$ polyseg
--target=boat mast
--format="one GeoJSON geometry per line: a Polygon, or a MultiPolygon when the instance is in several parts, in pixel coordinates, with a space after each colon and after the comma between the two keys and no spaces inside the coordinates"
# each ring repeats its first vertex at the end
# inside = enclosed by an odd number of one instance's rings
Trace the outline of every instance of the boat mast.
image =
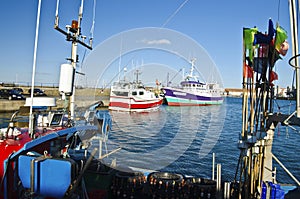
{"type": "Polygon", "coordinates": [[[190,80],[191,79],[196,80],[196,76],[194,74],[195,64],[196,58],[192,58],[190,62],[191,65],[190,72],[185,78],[184,80],[190,80]]]}
{"type": "MultiPolygon", "coordinates": [[[[255,198],[260,194],[264,182],[269,182],[276,183],[276,175],[275,178],[272,164],[272,146],[274,133],[278,120],[274,120],[273,107],[272,101],[274,96],[273,94],[274,86],[272,82],[276,73],[273,71],[276,60],[277,49],[276,48],[276,39],[281,29],[277,24],[276,33],[273,27],[273,23],[270,18],[268,35],[260,33],[256,27],[252,28],[244,28],[243,31],[243,96],[242,129],[238,146],[240,150],[240,156],[235,179],[239,183],[238,187],[238,198],[255,198]],[[265,36],[254,44],[254,37],[258,35],[265,36]],[[275,40],[274,44],[270,41],[275,40]]],[[[278,42],[284,42],[279,40],[278,42]]]]}
{"type": "Polygon", "coordinates": [[[291,36],[292,44],[292,57],[294,57],[294,62],[296,78],[296,112],[298,119],[300,116],[300,83],[298,63],[299,63],[298,57],[295,57],[296,56],[298,53],[298,37],[297,20],[296,1],[294,0],[289,0],[290,19],[291,36]]]}
{"type": "Polygon", "coordinates": [[[190,77],[193,77],[193,73],[195,65],[196,58],[195,60],[195,58],[190,61],[191,65],[190,73],[190,77]]]}
{"type": "Polygon", "coordinates": [[[123,37],[121,39],[120,49],[120,53],[118,54],[120,54],[119,63],[119,69],[118,78],[118,82],[120,82],[120,76],[121,70],[122,56],[122,51],[123,37]]]}
{"type": "MultiPolygon", "coordinates": [[[[75,71],[76,71],[76,65],[78,61],[77,51],[78,43],[87,48],[91,50],[92,50],[92,44],[93,38],[91,38],[90,37],[88,45],[85,41],[86,36],[82,35],[81,32],[81,24],[83,13],[83,6],[84,0],[81,0],[81,5],[79,9],[78,20],[78,21],[74,20],[72,21],[72,25],[67,25],[66,27],[67,31],[65,31],[59,27],[59,18],[58,14],[59,0],[57,0],[56,15],[55,23],[54,28],[65,35],[66,35],[67,41],[72,41],[71,57],[69,60],[75,71]]],[[[73,91],[71,96],[70,97],[69,108],[70,114],[70,118],[74,120],[75,110],[75,84],[73,84],[73,91]]]]}
{"type": "Polygon", "coordinates": [[[140,70],[136,69],[135,73],[136,77],[136,82],[138,85],[139,81],[139,75],[142,73],[138,71],[140,70]]]}
{"type": "MultiPolygon", "coordinates": [[[[276,126],[279,122],[288,125],[295,125],[300,126],[300,83],[298,61],[299,54],[298,51],[298,41],[296,0],[289,0],[290,20],[291,25],[292,47],[292,57],[289,62],[295,69],[296,76],[297,104],[296,110],[292,115],[288,115],[280,113],[273,114],[273,86],[272,82],[275,78],[271,76],[276,74],[273,70],[276,60],[276,53],[280,58],[279,54],[286,55],[280,50],[284,50],[284,43],[280,38],[277,42],[278,37],[285,37],[282,28],[277,24],[274,40],[273,38],[274,32],[272,20],[269,21],[269,30],[268,35],[264,35],[261,40],[254,44],[254,36],[259,35],[257,28],[244,28],[243,33],[243,102],[242,129],[239,143],[239,147],[241,152],[236,174],[235,179],[239,183],[238,190],[238,198],[255,198],[261,194],[264,183],[269,182],[276,183],[276,176],[274,175],[272,162],[273,158],[281,165],[280,161],[276,158],[272,152],[273,137],[276,126]],[[282,49],[277,49],[279,44],[282,49]],[[293,65],[290,61],[294,59],[293,65]],[[238,179],[238,170],[240,170],[239,175],[238,179]],[[298,115],[294,116],[295,112],[298,115]]],[[[300,182],[288,172],[287,172],[295,181],[299,186],[300,182]]]]}

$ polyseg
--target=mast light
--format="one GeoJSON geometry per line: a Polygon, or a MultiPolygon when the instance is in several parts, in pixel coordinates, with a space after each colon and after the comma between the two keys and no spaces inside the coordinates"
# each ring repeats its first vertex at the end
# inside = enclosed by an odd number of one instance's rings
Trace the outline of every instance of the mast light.
{"type": "Polygon", "coordinates": [[[78,21],[74,20],[72,20],[72,23],[70,31],[74,33],[76,33],[78,29],[78,21]]]}

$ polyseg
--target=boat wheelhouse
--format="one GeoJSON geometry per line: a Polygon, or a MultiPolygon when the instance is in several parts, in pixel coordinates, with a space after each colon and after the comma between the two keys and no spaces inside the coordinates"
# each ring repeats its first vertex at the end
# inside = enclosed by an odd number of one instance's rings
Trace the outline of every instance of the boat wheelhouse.
{"type": "Polygon", "coordinates": [[[138,81],[136,82],[129,82],[124,80],[122,81],[115,82],[111,88],[109,108],[109,110],[124,111],[130,111],[137,112],[150,111],[158,109],[161,104],[162,104],[163,98],[157,95],[153,92],[150,90],[146,90],[146,89],[142,83],[138,81]]]}

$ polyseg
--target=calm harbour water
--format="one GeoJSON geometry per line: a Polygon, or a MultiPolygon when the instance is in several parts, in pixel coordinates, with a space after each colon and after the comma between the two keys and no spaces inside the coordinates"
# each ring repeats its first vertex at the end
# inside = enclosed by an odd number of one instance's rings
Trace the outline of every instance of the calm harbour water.
{"type": "MultiPolygon", "coordinates": [[[[216,153],[216,163],[222,164],[222,180],[230,181],[234,179],[239,154],[239,150],[237,144],[241,128],[241,117],[242,99],[227,97],[222,106],[192,107],[176,107],[162,106],[158,111],[147,113],[136,113],[112,112],[110,113],[113,120],[112,130],[108,136],[109,140],[107,144],[108,151],[121,147],[120,151],[110,156],[105,160],[109,162],[116,158],[118,165],[165,171],[200,177],[211,177],[212,163],[212,153],[216,153]]],[[[297,145],[300,141],[300,136],[299,132],[283,126],[276,129],[274,137],[273,152],[276,156],[293,174],[298,179],[300,179],[300,150],[297,145]]],[[[277,179],[279,183],[288,183],[295,184],[291,178],[287,175],[279,165],[273,162],[277,169],[277,179]]],[[[282,112],[293,112],[290,104],[295,102],[279,100],[277,104],[282,112]]],[[[0,114],[0,127],[5,126],[10,114],[0,114]]]]}

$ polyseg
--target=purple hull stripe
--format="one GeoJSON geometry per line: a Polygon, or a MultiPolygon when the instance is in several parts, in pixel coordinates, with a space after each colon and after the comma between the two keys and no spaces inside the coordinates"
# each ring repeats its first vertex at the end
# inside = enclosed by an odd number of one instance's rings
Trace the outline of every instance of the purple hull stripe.
{"type": "MultiPolygon", "coordinates": [[[[173,92],[173,90],[165,88],[164,87],[165,95],[166,96],[174,97],[184,99],[198,100],[209,101],[221,100],[224,98],[220,97],[208,97],[195,95],[188,93],[185,94],[187,95],[179,95],[181,94],[175,95],[173,92]]],[[[177,90],[174,92],[181,93],[179,92],[184,93],[186,92],[182,92],[177,90]]]]}

